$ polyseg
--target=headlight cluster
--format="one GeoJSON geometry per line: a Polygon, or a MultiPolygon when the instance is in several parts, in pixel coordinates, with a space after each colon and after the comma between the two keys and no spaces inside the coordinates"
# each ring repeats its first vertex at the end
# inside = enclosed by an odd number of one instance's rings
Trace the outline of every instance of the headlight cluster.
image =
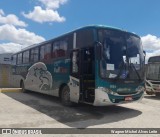
{"type": "Polygon", "coordinates": [[[136,89],[137,92],[139,93],[143,91],[144,91],[144,87],[142,86],[138,86],[136,89]]]}
{"type": "Polygon", "coordinates": [[[148,86],[152,86],[146,81],[145,84],[148,86]]]}
{"type": "Polygon", "coordinates": [[[100,89],[108,94],[115,95],[119,95],[117,93],[109,89],[110,88],[99,87],[99,89],[100,89]]]}

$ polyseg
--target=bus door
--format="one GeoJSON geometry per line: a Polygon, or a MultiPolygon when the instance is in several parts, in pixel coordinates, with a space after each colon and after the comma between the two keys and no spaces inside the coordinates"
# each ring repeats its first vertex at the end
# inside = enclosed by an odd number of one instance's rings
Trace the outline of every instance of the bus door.
{"type": "Polygon", "coordinates": [[[93,103],[94,102],[95,92],[95,72],[94,55],[94,48],[92,47],[90,48],[86,48],[79,50],[73,50],[71,54],[71,72],[70,81],[72,81],[72,87],[70,86],[72,91],[70,91],[71,95],[70,94],[71,100],[75,102],[75,98],[77,101],[89,103],[93,103]],[[76,95],[74,94],[78,94],[78,96],[76,95]]]}

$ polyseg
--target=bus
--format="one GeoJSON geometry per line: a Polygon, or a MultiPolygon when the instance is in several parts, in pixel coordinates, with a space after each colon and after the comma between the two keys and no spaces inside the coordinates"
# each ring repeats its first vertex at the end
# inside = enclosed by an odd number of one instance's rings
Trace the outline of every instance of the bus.
{"type": "Polygon", "coordinates": [[[159,95],[160,95],[160,56],[153,56],[149,58],[147,68],[146,74],[145,89],[147,94],[150,95],[154,94],[159,95]]]}
{"type": "Polygon", "coordinates": [[[76,103],[83,103],[90,104],[94,106],[104,106],[137,101],[143,98],[144,92],[144,62],[145,58],[140,37],[135,34],[117,28],[99,25],[92,25],[80,28],[50,40],[37,44],[31,46],[12,55],[12,84],[16,87],[21,87],[23,92],[28,90],[59,97],[64,105],[69,106],[76,103]]]}

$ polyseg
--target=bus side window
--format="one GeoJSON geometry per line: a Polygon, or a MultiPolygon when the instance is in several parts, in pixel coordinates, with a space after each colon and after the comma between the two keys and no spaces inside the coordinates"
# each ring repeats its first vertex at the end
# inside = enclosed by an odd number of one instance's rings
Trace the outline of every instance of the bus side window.
{"type": "Polygon", "coordinates": [[[18,56],[17,64],[22,64],[22,53],[19,53],[18,56]]]}
{"type": "Polygon", "coordinates": [[[61,40],[63,41],[58,41],[53,43],[53,47],[52,56],[54,58],[62,57],[66,57],[67,55],[67,50],[68,46],[67,41],[61,40]]]}
{"type": "Polygon", "coordinates": [[[30,60],[31,62],[35,62],[39,60],[39,48],[37,47],[32,49],[31,50],[31,56],[30,60]]]}
{"type": "Polygon", "coordinates": [[[60,46],[58,52],[58,57],[65,57],[67,54],[67,45],[68,47],[67,41],[63,40],[65,41],[60,41],[60,46]]]}
{"type": "Polygon", "coordinates": [[[47,60],[51,58],[51,43],[49,43],[40,47],[40,60],[47,60]]]}
{"type": "Polygon", "coordinates": [[[76,41],[76,48],[81,48],[85,47],[90,46],[94,43],[94,40],[93,29],[88,29],[86,30],[81,30],[77,32],[76,41]]]}
{"type": "Polygon", "coordinates": [[[40,60],[43,60],[44,59],[45,49],[44,45],[40,47],[40,60]]]}
{"type": "Polygon", "coordinates": [[[52,50],[53,48],[52,54],[52,58],[57,58],[58,56],[58,52],[60,44],[59,42],[55,42],[54,41],[53,46],[52,50]]]}
{"type": "Polygon", "coordinates": [[[47,60],[51,58],[51,43],[49,43],[45,45],[45,48],[44,59],[47,60]]]}
{"type": "Polygon", "coordinates": [[[12,58],[12,65],[16,65],[17,61],[17,55],[13,55],[12,58]]]}
{"type": "Polygon", "coordinates": [[[24,52],[23,53],[23,64],[29,63],[29,50],[24,52]]]}

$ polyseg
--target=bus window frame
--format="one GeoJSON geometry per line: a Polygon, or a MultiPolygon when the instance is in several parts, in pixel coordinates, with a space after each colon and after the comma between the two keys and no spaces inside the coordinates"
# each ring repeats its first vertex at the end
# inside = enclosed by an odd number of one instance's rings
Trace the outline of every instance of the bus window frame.
{"type": "Polygon", "coordinates": [[[23,54],[22,60],[22,64],[26,64],[30,63],[30,50],[27,50],[22,52],[23,54]],[[25,52],[29,52],[28,61],[29,62],[24,62],[24,53],[27,53],[25,52]]]}
{"type": "Polygon", "coordinates": [[[39,60],[41,61],[45,60],[49,60],[53,57],[51,56],[52,50],[52,42],[48,43],[46,43],[42,45],[39,46],[39,60]],[[44,48],[43,53],[44,51],[43,55],[43,58],[41,58],[41,50],[43,46],[44,48]],[[45,58],[46,53],[47,54],[49,54],[49,57],[45,58]],[[50,47],[49,51],[48,53],[48,49],[50,47]],[[45,51],[45,49],[46,49],[46,50],[45,51]]]}
{"type": "MultiPolygon", "coordinates": [[[[30,62],[29,63],[34,63],[39,61],[39,58],[40,58],[40,46],[38,46],[30,49],[30,62]],[[38,49],[38,57],[36,61],[34,60],[36,58],[33,56],[33,58],[32,58],[32,50],[34,50],[35,51],[36,48],[38,49]],[[33,59],[33,60],[32,60],[33,59]]],[[[34,53],[35,54],[35,53],[34,53]]]]}
{"type": "Polygon", "coordinates": [[[23,53],[21,52],[17,54],[17,59],[16,64],[19,65],[23,64],[23,53]],[[21,62],[19,62],[19,56],[21,53],[21,62]]]}

